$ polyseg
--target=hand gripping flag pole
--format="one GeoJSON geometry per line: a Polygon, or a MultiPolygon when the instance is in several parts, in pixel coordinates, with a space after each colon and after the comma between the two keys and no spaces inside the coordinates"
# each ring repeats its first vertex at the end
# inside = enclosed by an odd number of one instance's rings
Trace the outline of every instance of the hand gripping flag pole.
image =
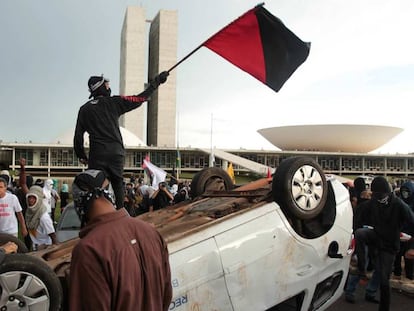
{"type": "Polygon", "coordinates": [[[310,49],[310,43],[304,42],[300,39],[283,24],[281,20],[274,16],[263,7],[262,2],[223,28],[200,45],[167,71],[169,72],[187,59],[199,49],[204,46],[211,50],[244,71],[248,73],[275,91],[278,92],[284,84],[299,66],[307,59],[310,49]]]}

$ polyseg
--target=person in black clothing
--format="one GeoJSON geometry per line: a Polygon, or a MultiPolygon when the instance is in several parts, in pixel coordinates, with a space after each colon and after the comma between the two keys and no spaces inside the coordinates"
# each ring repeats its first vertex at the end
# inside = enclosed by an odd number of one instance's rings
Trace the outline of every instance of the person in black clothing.
{"type": "MultiPolygon", "coordinates": [[[[26,159],[24,158],[20,158],[19,161],[20,167],[19,182],[19,186],[16,191],[16,195],[22,208],[22,212],[25,219],[26,212],[28,207],[27,204],[26,196],[29,191],[29,189],[33,184],[33,178],[30,174],[26,174],[26,159]]],[[[32,240],[30,236],[30,234],[29,234],[24,237],[24,242],[28,250],[32,250],[32,240]]]]}
{"type": "Polygon", "coordinates": [[[93,99],[89,101],[79,109],[74,136],[74,150],[81,163],[87,164],[89,169],[97,169],[102,170],[106,174],[112,185],[114,192],[116,201],[116,205],[118,209],[123,207],[124,193],[123,186],[124,146],[119,126],[119,117],[127,112],[140,107],[161,84],[166,82],[169,73],[165,71],[149,82],[149,86],[142,93],[132,96],[111,96],[111,90],[109,86],[109,80],[101,76],[92,76],[88,81],[89,90],[93,99]],[[85,131],[89,133],[90,148],[88,157],[85,151],[84,144],[84,135],[85,131]]]}
{"type": "MultiPolygon", "coordinates": [[[[414,280],[414,259],[406,259],[404,255],[408,249],[414,248],[414,240],[409,240],[407,241],[400,241],[400,251],[397,255],[395,259],[394,266],[394,278],[401,278],[402,272],[402,267],[401,260],[404,259],[404,265],[405,275],[407,279],[414,280]]],[[[401,198],[410,208],[414,213],[414,183],[411,181],[407,181],[401,185],[400,190],[400,194],[401,198]]],[[[408,223],[404,223],[403,227],[401,231],[405,233],[414,237],[414,226],[408,223]]]]}
{"type": "Polygon", "coordinates": [[[414,214],[406,203],[392,193],[391,188],[387,180],[382,175],[374,178],[371,185],[372,197],[369,201],[363,202],[360,206],[362,213],[366,212],[369,214],[361,216],[365,219],[370,218],[369,223],[373,226],[366,228],[359,228],[355,231],[356,251],[359,274],[363,279],[367,279],[366,274],[366,246],[373,248],[375,252],[375,261],[374,268],[378,270],[380,279],[380,298],[379,311],[390,311],[390,303],[391,289],[389,280],[393,267],[394,259],[400,248],[400,232],[403,225],[406,222],[414,226],[414,214]]]}
{"type": "Polygon", "coordinates": [[[174,198],[172,194],[169,191],[166,182],[161,182],[160,181],[158,190],[155,191],[152,196],[151,199],[152,206],[150,207],[150,211],[161,209],[166,207],[170,205],[174,198]]]}
{"type": "Polygon", "coordinates": [[[174,204],[176,204],[185,201],[189,200],[188,192],[186,188],[182,187],[177,193],[174,197],[174,201],[173,199],[174,204]]]}

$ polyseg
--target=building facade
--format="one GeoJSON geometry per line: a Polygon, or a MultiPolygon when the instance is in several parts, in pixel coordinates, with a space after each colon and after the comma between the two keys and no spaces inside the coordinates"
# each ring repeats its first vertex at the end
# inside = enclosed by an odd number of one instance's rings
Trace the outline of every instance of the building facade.
{"type": "MultiPolygon", "coordinates": [[[[387,176],[391,180],[400,181],[414,178],[414,154],[385,154],[340,153],[301,151],[272,151],[239,149],[241,150],[224,150],[230,153],[276,169],[284,159],[294,156],[304,156],[314,158],[326,173],[354,178],[360,175],[380,175],[387,176]]],[[[27,162],[27,171],[36,178],[55,178],[60,179],[71,178],[86,168],[78,162],[72,146],[56,144],[46,145],[36,144],[0,143],[0,169],[7,169],[18,175],[19,158],[25,158],[27,162]]],[[[138,147],[134,148],[128,147],[126,151],[125,168],[125,178],[143,173],[142,165],[144,157],[148,154],[152,163],[170,173],[177,167],[177,149],[168,147],[138,147]]],[[[209,153],[197,148],[180,148],[180,172],[189,176],[204,168],[209,166],[209,153]]],[[[247,175],[252,174],[248,169],[234,164],[235,175],[247,175]]],[[[223,167],[225,161],[216,156],[214,164],[218,167],[223,167]]]]}

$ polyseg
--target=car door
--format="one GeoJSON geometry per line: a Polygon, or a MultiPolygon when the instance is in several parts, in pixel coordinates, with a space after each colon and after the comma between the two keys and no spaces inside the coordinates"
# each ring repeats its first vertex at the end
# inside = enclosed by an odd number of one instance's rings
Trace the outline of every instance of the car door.
{"type": "Polygon", "coordinates": [[[265,310],[289,298],[314,287],[316,269],[319,259],[314,250],[308,245],[299,242],[287,229],[276,210],[278,205],[272,203],[267,206],[270,212],[250,220],[231,229],[215,236],[222,261],[227,289],[235,311],[265,310]]]}
{"type": "Polygon", "coordinates": [[[171,274],[172,274],[173,298],[169,310],[202,311],[218,310],[225,311],[233,311],[226,287],[223,270],[218,250],[215,242],[213,238],[208,239],[171,253],[170,258],[171,274]]]}

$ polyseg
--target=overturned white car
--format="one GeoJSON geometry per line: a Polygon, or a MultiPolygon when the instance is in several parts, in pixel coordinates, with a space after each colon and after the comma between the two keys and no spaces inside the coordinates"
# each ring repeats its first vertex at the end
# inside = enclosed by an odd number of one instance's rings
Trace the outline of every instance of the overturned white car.
{"type": "MultiPolygon", "coordinates": [[[[294,157],[283,161],[272,178],[259,180],[234,189],[227,173],[219,168],[207,168],[195,175],[192,182],[192,191],[196,199],[161,210],[139,216],[143,219],[154,224],[168,243],[172,275],[173,297],[169,310],[197,311],[224,310],[234,311],[269,310],[324,310],[341,296],[348,272],[351,254],[352,214],[348,191],[338,180],[326,176],[316,162],[311,158],[294,157]]],[[[78,239],[73,239],[56,246],[26,255],[19,254],[9,255],[0,267],[0,285],[2,289],[0,308],[7,310],[57,310],[67,308],[66,294],[71,251],[78,239]],[[43,268],[42,273],[30,265],[21,265],[22,261],[29,261],[43,268]],[[18,258],[19,265],[13,265],[13,258],[18,258]]]]}

